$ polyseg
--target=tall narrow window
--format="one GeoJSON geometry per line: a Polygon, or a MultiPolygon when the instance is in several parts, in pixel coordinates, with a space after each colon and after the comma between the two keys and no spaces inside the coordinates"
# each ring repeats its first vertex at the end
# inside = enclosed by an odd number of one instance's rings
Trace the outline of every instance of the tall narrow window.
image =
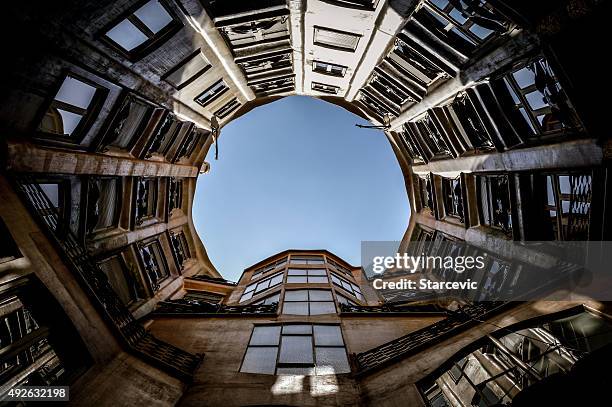
{"type": "Polygon", "coordinates": [[[159,0],[150,0],[104,32],[104,39],[132,60],[136,60],[148,53],[157,45],[161,45],[162,41],[168,38],[181,27],[180,22],[175,18],[173,13],[169,7],[163,2],[159,0]]]}
{"type": "Polygon", "coordinates": [[[189,248],[184,232],[179,232],[177,233],[170,233],[170,240],[172,251],[178,267],[181,270],[183,270],[185,261],[191,257],[189,248]]]}
{"type": "Polygon", "coordinates": [[[339,325],[329,325],[317,324],[313,325],[295,324],[285,324],[283,325],[258,326],[254,327],[240,371],[245,373],[276,374],[320,375],[350,373],[350,369],[341,330],[339,325]]]}
{"type": "Polygon", "coordinates": [[[508,176],[504,175],[497,176],[478,176],[478,189],[481,206],[481,221],[486,225],[501,229],[502,231],[511,236],[513,227],[510,194],[510,190],[508,176]]]}
{"type": "Polygon", "coordinates": [[[129,270],[121,255],[116,255],[103,260],[98,263],[100,267],[108,279],[111,286],[123,303],[128,306],[146,297],[145,291],[139,277],[131,270],[129,270]]]}
{"type": "Polygon", "coordinates": [[[138,178],[136,181],[136,185],[135,220],[137,225],[141,225],[144,221],[156,216],[157,212],[158,179],[154,178],[138,178]]]}
{"type": "Polygon", "coordinates": [[[153,241],[149,243],[140,244],[140,253],[143,266],[152,288],[154,292],[160,289],[160,283],[169,276],[169,273],[163,252],[158,241],[153,241]]]}
{"type": "Polygon", "coordinates": [[[283,282],[284,274],[281,272],[279,272],[257,282],[250,284],[246,287],[244,292],[241,297],[239,302],[243,302],[248,300],[255,296],[263,293],[279,285],[283,282]]]}
{"type": "Polygon", "coordinates": [[[169,178],[168,197],[168,209],[170,212],[175,209],[181,209],[182,205],[183,193],[183,180],[173,177],[169,178]]]}
{"type": "Polygon", "coordinates": [[[123,149],[127,149],[133,144],[135,139],[144,129],[148,123],[154,111],[154,107],[143,100],[131,95],[124,100],[107,133],[100,147],[102,149],[109,145],[123,149]]]}
{"type": "Polygon", "coordinates": [[[121,199],[121,181],[117,178],[107,178],[93,177],[89,179],[87,198],[87,231],[90,233],[107,229],[117,225],[121,199]]]}
{"type": "Polygon", "coordinates": [[[464,212],[461,182],[460,177],[455,178],[442,178],[442,186],[444,197],[444,209],[447,216],[452,216],[458,218],[462,222],[464,222],[464,212]]]}
{"type": "Polygon", "coordinates": [[[588,235],[590,219],[592,179],[591,174],[567,174],[559,175],[546,175],[547,195],[546,210],[549,216],[550,224],[553,231],[553,237],[558,240],[588,240],[588,235]]]}
{"type": "Polygon", "coordinates": [[[89,126],[91,125],[108,91],[92,82],[69,74],[63,81],[59,89],[44,116],[39,126],[38,130],[43,133],[47,133],[66,137],[75,140],[84,135],[89,126]]]}
{"type": "Polygon", "coordinates": [[[330,290],[287,290],[285,293],[283,305],[283,314],[296,315],[313,315],[332,314],[336,313],[335,305],[333,299],[332,294],[330,290]]]}

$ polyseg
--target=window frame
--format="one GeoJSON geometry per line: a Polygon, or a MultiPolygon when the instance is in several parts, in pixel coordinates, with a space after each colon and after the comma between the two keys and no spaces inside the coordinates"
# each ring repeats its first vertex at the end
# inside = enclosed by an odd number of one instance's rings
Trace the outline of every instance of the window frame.
{"type": "Polygon", "coordinates": [[[134,13],[143,6],[149,3],[150,0],[141,0],[130,7],[120,14],[98,32],[96,36],[98,40],[110,47],[131,62],[136,62],[161,47],[166,41],[183,28],[183,25],[174,10],[167,4],[166,0],[157,0],[159,3],[170,16],[172,21],[156,33],[152,33],[148,28],[134,13]],[[144,35],[148,38],[141,44],[135,47],[131,50],[127,50],[105,34],[126,20],[133,25],[144,35]],[[138,23],[133,22],[130,17],[140,22],[138,23]]]}
{"type": "Polygon", "coordinates": [[[355,53],[363,36],[363,35],[351,32],[321,26],[315,25],[313,28],[313,45],[325,48],[333,49],[335,50],[355,53]],[[327,31],[333,33],[347,35],[356,38],[356,40],[354,48],[349,47],[340,45],[321,42],[317,40],[317,34],[320,30],[327,31]]]}

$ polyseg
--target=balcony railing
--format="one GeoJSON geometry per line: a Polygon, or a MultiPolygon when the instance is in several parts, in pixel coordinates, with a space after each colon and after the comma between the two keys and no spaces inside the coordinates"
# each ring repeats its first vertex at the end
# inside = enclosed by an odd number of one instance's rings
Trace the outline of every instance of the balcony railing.
{"type": "Polygon", "coordinates": [[[358,373],[361,374],[372,371],[415,354],[454,335],[458,334],[466,329],[479,323],[480,321],[508,304],[504,302],[482,302],[464,307],[458,312],[453,312],[445,319],[369,350],[355,355],[355,362],[358,368],[358,373]]]}
{"type": "Polygon", "coordinates": [[[400,305],[386,304],[378,306],[367,306],[347,304],[340,304],[340,311],[343,316],[353,314],[376,314],[381,316],[384,315],[411,314],[433,314],[444,315],[446,311],[444,308],[434,304],[412,305],[400,305]]]}
{"type": "Polygon", "coordinates": [[[34,179],[26,175],[16,175],[14,179],[17,189],[21,194],[26,205],[58,250],[66,264],[79,279],[86,291],[114,329],[126,347],[128,351],[167,372],[183,380],[190,380],[204,355],[189,353],[156,338],[145,330],[121,301],[111,286],[105,274],[93,260],[83,246],[72,232],[60,224],[58,211],[34,179]]]}
{"type": "Polygon", "coordinates": [[[197,274],[186,278],[199,281],[209,282],[226,285],[236,286],[237,284],[238,283],[230,281],[222,278],[213,277],[206,275],[201,274],[197,274]]]}
{"type": "Polygon", "coordinates": [[[178,299],[159,302],[157,308],[150,316],[209,316],[213,317],[232,316],[242,315],[243,316],[276,316],[279,303],[275,302],[268,305],[240,305],[232,306],[216,304],[192,299],[178,299]]]}

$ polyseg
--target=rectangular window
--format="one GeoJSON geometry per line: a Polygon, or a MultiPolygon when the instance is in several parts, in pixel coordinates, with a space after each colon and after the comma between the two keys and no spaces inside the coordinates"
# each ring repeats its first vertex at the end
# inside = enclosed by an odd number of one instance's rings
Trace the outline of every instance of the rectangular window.
{"type": "Polygon", "coordinates": [[[356,49],[360,39],[361,35],[343,31],[315,26],[314,29],[314,44],[325,47],[346,51],[354,52],[356,49]]]}
{"type": "Polygon", "coordinates": [[[283,314],[294,315],[312,315],[335,314],[336,310],[331,291],[329,290],[287,290],[285,293],[283,305],[283,314]]]}
{"type": "Polygon", "coordinates": [[[66,137],[74,140],[84,135],[87,130],[95,119],[109,90],[103,88],[91,81],[69,74],[64,79],[60,87],[43,117],[38,129],[41,132],[66,137]]]}
{"type": "Polygon", "coordinates": [[[463,224],[464,220],[464,212],[461,181],[460,177],[456,178],[442,178],[443,201],[445,213],[448,216],[452,216],[458,218],[463,224]]]}
{"type": "Polygon", "coordinates": [[[93,233],[117,226],[119,218],[122,192],[120,179],[116,178],[109,178],[91,177],[88,184],[87,203],[87,233],[93,233]]]}
{"type": "Polygon", "coordinates": [[[347,268],[343,266],[329,257],[327,257],[327,260],[328,264],[335,268],[338,271],[343,273],[352,278],[353,276],[352,272],[347,268]]]}
{"type": "Polygon", "coordinates": [[[252,276],[251,275],[251,280],[255,280],[260,277],[269,272],[277,269],[278,268],[285,266],[287,262],[287,257],[283,258],[258,268],[254,270],[252,276]]]}
{"type": "Polygon", "coordinates": [[[249,300],[254,296],[259,295],[283,283],[284,273],[280,272],[258,282],[253,283],[246,286],[245,290],[241,297],[239,302],[243,302],[249,300]]]}
{"type": "Polygon", "coordinates": [[[105,30],[103,38],[118,50],[132,60],[136,60],[153,50],[155,46],[159,45],[182,27],[180,23],[174,16],[174,12],[163,2],[158,0],[150,0],[125,17],[119,22],[114,24],[109,28],[105,30]]]}
{"type": "Polygon", "coordinates": [[[102,144],[99,149],[103,150],[108,144],[122,149],[127,149],[133,144],[135,137],[141,134],[144,130],[152,116],[155,108],[142,100],[130,94],[123,102],[119,111],[113,120],[113,122],[106,134],[102,144]]]}
{"type": "Polygon", "coordinates": [[[139,276],[135,275],[128,268],[121,255],[116,255],[100,261],[98,264],[107,278],[111,286],[124,305],[128,306],[146,297],[145,291],[139,276]]]}
{"type": "Polygon", "coordinates": [[[152,288],[154,292],[160,289],[160,283],[170,275],[167,266],[165,259],[166,258],[158,241],[154,241],[146,244],[140,244],[140,253],[143,266],[152,288]]]}
{"type": "Polygon", "coordinates": [[[214,112],[214,115],[221,119],[225,118],[226,117],[237,109],[241,105],[240,102],[238,102],[237,98],[234,98],[228,102],[221,107],[221,108],[214,112]]]}
{"type": "Polygon", "coordinates": [[[443,136],[441,128],[437,126],[430,114],[427,114],[425,117],[413,123],[414,127],[417,129],[426,145],[429,149],[432,156],[451,156],[450,150],[443,136]]]}
{"type": "Polygon", "coordinates": [[[141,225],[144,221],[156,216],[157,212],[158,178],[137,178],[135,192],[136,197],[135,212],[135,220],[137,225],[141,225]]]}
{"type": "Polygon", "coordinates": [[[307,324],[286,324],[282,325],[262,326],[254,326],[248,347],[246,351],[240,371],[245,373],[276,374],[318,375],[350,373],[350,369],[340,327],[339,325],[307,324]]]}
{"type": "Polygon", "coordinates": [[[200,50],[198,50],[169,71],[163,76],[164,80],[169,83],[178,90],[182,89],[190,84],[211,68],[211,64],[207,60],[200,50]]]}
{"type": "Polygon", "coordinates": [[[317,82],[312,82],[311,86],[312,90],[324,93],[331,94],[338,94],[338,93],[340,89],[338,86],[330,85],[317,82]]]}
{"type": "Polygon", "coordinates": [[[289,268],[288,271],[287,283],[327,283],[329,282],[326,269],[307,269],[289,268]]]}
{"type": "Polygon", "coordinates": [[[510,111],[516,121],[524,125],[519,130],[521,134],[525,134],[529,137],[537,137],[543,135],[553,134],[580,128],[579,124],[569,99],[560,85],[548,62],[544,58],[540,58],[516,69],[501,79],[503,86],[496,85],[497,89],[505,93],[501,100],[510,107],[510,111]]]}
{"type": "Polygon", "coordinates": [[[417,180],[419,187],[419,195],[422,209],[428,209],[430,214],[433,215],[434,202],[433,193],[433,187],[431,182],[431,178],[428,174],[424,177],[418,177],[417,180]]]}
{"type": "Polygon", "coordinates": [[[183,122],[179,120],[172,114],[168,113],[158,125],[153,135],[150,140],[150,144],[148,145],[146,155],[145,153],[145,158],[150,158],[154,152],[163,155],[164,155],[168,152],[173,142],[175,142],[178,134],[183,124],[183,122]]]}
{"type": "Polygon", "coordinates": [[[509,180],[507,175],[479,176],[477,183],[481,209],[481,220],[483,224],[500,229],[510,236],[512,235],[512,217],[509,180]]]}
{"type": "Polygon", "coordinates": [[[189,131],[187,135],[182,142],[181,146],[178,150],[173,162],[177,162],[184,157],[189,158],[203,138],[210,134],[204,130],[195,127],[189,131]]]}
{"type": "Polygon", "coordinates": [[[279,303],[280,299],[280,293],[276,293],[278,294],[271,295],[253,303],[253,305],[270,305],[274,303],[279,303]]]}
{"type": "Polygon", "coordinates": [[[556,174],[546,176],[547,194],[546,211],[548,215],[549,223],[553,233],[553,238],[557,240],[588,240],[588,236],[590,220],[590,211],[592,188],[592,176],[588,174],[556,174]]]}
{"type": "Polygon", "coordinates": [[[324,258],[322,256],[302,255],[291,255],[291,259],[290,259],[292,264],[301,264],[316,265],[320,265],[325,264],[324,258]]]}
{"type": "Polygon", "coordinates": [[[194,99],[199,104],[205,107],[207,105],[224,93],[230,89],[226,84],[223,79],[220,79],[216,82],[194,99]]]}
{"type": "Polygon", "coordinates": [[[183,180],[173,177],[169,178],[168,195],[168,208],[169,212],[175,209],[181,209],[182,205],[183,187],[183,180]]]}
{"type": "Polygon", "coordinates": [[[190,258],[191,256],[189,248],[184,232],[180,232],[176,233],[170,232],[170,240],[172,251],[178,267],[180,270],[184,270],[184,262],[190,258]]]}
{"type": "Polygon", "coordinates": [[[343,77],[345,76],[347,70],[346,66],[325,62],[317,61],[313,61],[312,67],[313,71],[319,73],[332,76],[343,77]]]}
{"type": "Polygon", "coordinates": [[[357,298],[362,301],[365,300],[359,287],[355,284],[350,282],[334,273],[331,273],[331,279],[333,284],[343,289],[357,298]]]}

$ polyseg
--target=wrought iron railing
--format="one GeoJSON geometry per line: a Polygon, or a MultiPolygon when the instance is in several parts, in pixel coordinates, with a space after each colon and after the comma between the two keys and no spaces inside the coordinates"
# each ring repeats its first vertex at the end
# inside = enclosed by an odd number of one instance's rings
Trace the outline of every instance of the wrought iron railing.
{"type": "Polygon", "coordinates": [[[415,354],[456,334],[478,323],[484,318],[508,304],[504,302],[483,302],[463,307],[459,312],[453,312],[445,319],[369,350],[355,355],[355,361],[359,375],[385,366],[391,363],[415,354]]]}
{"type": "Polygon", "coordinates": [[[447,311],[438,305],[433,304],[411,305],[401,305],[385,304],[377,306],[367,306],[347,304],[340,304],[340,309],[342,314],[400,314],[404,314],[408,313],[415,314],[443,314],[447,311]]]}
{"type": "Polygon", "coordinates": [[[218,304],[192,299],[178,299],[176,300],[170,300],[159,302],[155,311],[149,316],[206,316],[219,317],[229,315],[260,316],[276,316],[278,308],[277,302],[265,305],[234,305],[236,306],[218,304]]]}
{"type": "Polygon", "coordinates": [[[145,330],[143,326],[135,320],[132,314],[122,302],[112,288],[105,274],[94,261],[72,232],[59,223],[59,212],[52,204],[35,180],[26,175],[16,175],[14,178],[17,189],[21,193],[25,203],[60,252],[65,262],[85,287],[87,292],[101,310],[129,351],[165,371],[184,380],[190,380],[201,361],[203,355],[194,355],[156,338],[145,330]]]}

